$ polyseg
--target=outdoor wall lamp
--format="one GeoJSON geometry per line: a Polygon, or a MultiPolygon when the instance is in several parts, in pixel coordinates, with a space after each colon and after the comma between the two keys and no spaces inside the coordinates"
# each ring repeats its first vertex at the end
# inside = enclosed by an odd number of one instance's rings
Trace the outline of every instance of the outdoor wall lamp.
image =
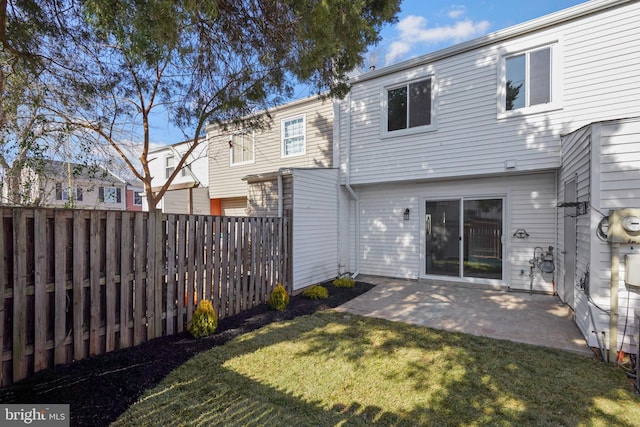
{"type": "Polygon", "coordinates": [[[410,219],[410,209],[408,208],[404,209],[403,218],[406,222],[407,221],[410,219]]]}

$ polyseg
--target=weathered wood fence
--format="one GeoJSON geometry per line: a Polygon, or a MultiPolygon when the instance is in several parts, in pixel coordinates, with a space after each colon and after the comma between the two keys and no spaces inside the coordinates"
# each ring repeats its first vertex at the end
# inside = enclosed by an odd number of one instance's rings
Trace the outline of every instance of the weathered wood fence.
{"type": "Polygon", "coordinates": [[[211,299],[220,319],[267,301],[271,290],[278,282],[288,287],[288,224],[285,218],[245,218],[163,214],[159,213],[15,208],[0,210],[0,354],[2,358],[0,385],[10,384],[45,368],[136,345],[153,338],[182,332],[186,330],[198,300],[211,299]]]}

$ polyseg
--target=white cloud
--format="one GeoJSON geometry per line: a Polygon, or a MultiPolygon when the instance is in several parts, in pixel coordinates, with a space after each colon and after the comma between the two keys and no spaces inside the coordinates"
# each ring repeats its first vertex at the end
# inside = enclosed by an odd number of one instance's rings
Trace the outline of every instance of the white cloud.
{"type": "Polygon", "coordinates": [[[427,19],[421,16],[409,15],[397,23],[398,38],[389,47],[389,51],[385,57],[385,63],[389,64],[400,59],[412,50],[417,45],[433,45],[441,43],[456,43],[476,37],[485,33],[490,28],[490,23],[485,20],[477,22],[467,19],[459,21],[451,25],[433,27],[429,29],[427,19]]]}
{"type": "Polygon", "coordinates": [[[452,19],[457,19],[461,17],[466,11],[466,10],[465,6],[461,5],[452,5],[450,9],[447,13],[447,16],[452,19]]]}
{"type": "Polygon", "coordinates": [[[397,41],[392,43],[391,43],[385,56],[385,65],[387,65],[395,62],[401,58],[409,52],[411,48],[410,44],[405,42],[397,41]]]}

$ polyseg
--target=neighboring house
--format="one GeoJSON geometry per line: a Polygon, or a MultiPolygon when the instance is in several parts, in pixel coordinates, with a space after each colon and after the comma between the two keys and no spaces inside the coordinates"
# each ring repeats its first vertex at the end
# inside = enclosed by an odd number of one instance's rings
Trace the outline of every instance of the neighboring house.
{"type": "Polygon", "coordinates": [[[126,192],[126,211],[143,211],[144,190],[144,186],[140,183],[134,184],[127,181],[126,192]]]}
{"type": "MultiPolygon", "coordinates": [[[[207,215],[211,214],[208,185],[209,180],[208,163],[208,141],[201,140],[199,145],[188,158],[184,166],[171,183],[168,190],[157,207],[165,213],[190,214],[203,214],[207,215]]],[[[179,162],[191,145],[191,140],[177,144],[164,146],[150,151],[148,157],[150,161],[149,166],[152,178],[152,191],[156,192],[160,190],[175,169],[179,162]]],[[[146,208],[146,198],[144,204],[146,208]]]]}
{"type": "MultiPolygon", "coordinates": [[[[414,279],[429,279],[500,287],[505,289],[551,293],[555,291],[574,310],[576,321],[590,346],[617,351],[638,351],[633,318],[634,308],[640,308],[640,294],[628,293],[625,286],[626,260],[634,273],[640,266],[626,254],[640,254],[640,244],[632,239],[609,243],[602,218],[621,208],[640,208],[640,120],[631,118],[640,115],[640,3],[636,1],[592,1],[414,59],[353,77],[351,93],[339,103],[335,126],[339,162],[338,245],[317,246],[315,256],[337,250],[337,271],[414,279]]],[[[505,322],[511,321],[505,307],[505,322]]]]}
{"type": "Polygon", "coordinates": [[[316,97],[312,97],[288,103],[271,111],[270,128],[260,130],[244,129],[235,129],[223,130],[216,126],[210,126],[207,130],[209,144],[209,176],[212,213],[216,215],[239,216],[278,215],[278,201],[282,208],[285,198],[291,195],[291,174],[287,172],[292,168],[331,168],[333,164],[333,103],[316,97]]]}
{"type": "Polygon", "coordinates": [[[127,206],[125,197],[127,185],[125,181],[107,170],[99,166],[82,165],[54,160],[43,160],[37,170],[28,167],[23,170],[22,179],[23,187],[29,189],[25,200],[27,204],[34,204],[45,207],[57,207],[91,209],[125,210],[127,206]]]}

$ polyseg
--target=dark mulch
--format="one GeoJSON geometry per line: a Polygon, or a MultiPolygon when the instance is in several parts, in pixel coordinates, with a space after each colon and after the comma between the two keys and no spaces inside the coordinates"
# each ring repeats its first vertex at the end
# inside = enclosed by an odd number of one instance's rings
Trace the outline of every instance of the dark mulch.
{"type": "Polygon", "coordinates": [[[104,426],[117,419],[129,406],[137,401],[144,391],[156,385],[170,372],[198,353],[223,344],[235,337],[273,323],[292,319],[298,316],[311,314],[319,310],[334,308],[371,289],[374,285],[358,282],[353,289],[338,288],[325,284],[329,289],[329,298],[324,300],[310,300],[299,295],[291,297],[290,303],[285,312],[274,311],[264,304],[237,315],[221,320],[215,334],[203,339],[195,339],[186,333],[154,339],[141,345],[98,356],[68,365],[63,365],[44,371],[13,385],[0,389],[0,403],[46,404],[70,404],[71,425],[86,426],[104,426]]]}

